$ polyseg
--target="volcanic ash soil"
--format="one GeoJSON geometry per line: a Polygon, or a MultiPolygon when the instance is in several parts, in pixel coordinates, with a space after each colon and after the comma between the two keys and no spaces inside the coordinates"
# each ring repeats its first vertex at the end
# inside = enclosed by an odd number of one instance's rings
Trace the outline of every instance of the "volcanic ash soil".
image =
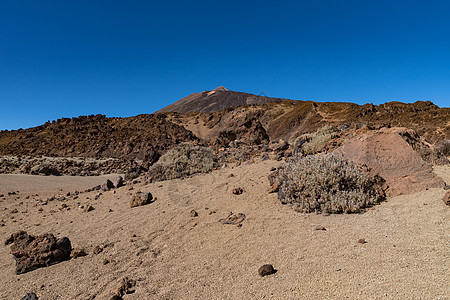
{"type": "MultiPolygon", "coordinates": [[[[87,254],[19,275],[9,245],[0,245],[0,299],[17,299],[33,291],[41,299],[112,299],[114,293],[121,293],[124,299],[340,299],[445,299],[448,295],[450,211],[441,199],[446,191],[442,188],[430,188],[414,194],[393,197],[362,214],[322,215],[297,213],[289,207],[281,205],[275,193],[269,193],[267,173],[281,162],[267,160],[256,163],[224,168],[210,173],[189,178],[148,184],[138,183],[106,191],[94,191],[66,197],[61,201],[57,200],[59,194],[68,195],[87,183],[75,177],[63,184],[65,177],[40,177],[33,190],[26,187],[35,177],[14,175],[14,194],[10,194],[13,187],[4,183],[3,176],[0,186],[0,229],[0,240],[5,241],[13,233],[23,230],[34,237],[50,232],[57,237],[69,237],[72,247],[87,254]],[[146,205],[130,208],[130,201],[137,192],[151,193],[154,199],[146,205]],[[38,189],[50,193],[60,193],[43,206],[38,189]],[[276,272],[263,277],[257,272],[263,265],[272,265],[276,272]],[[238,222],[220,222],[229,216],[242,216],[238,222]],[[241,187],[245,192],[238,196],[232,194],[235,187],[241,187]],[[85,210],[88,205],[96,209],[85,210]]],[[[434,172],[450,184],[450,166],[435,167],[434,172]]],[[[95,177],[91,185],[99,185],[104,178],[95,177]]]]}

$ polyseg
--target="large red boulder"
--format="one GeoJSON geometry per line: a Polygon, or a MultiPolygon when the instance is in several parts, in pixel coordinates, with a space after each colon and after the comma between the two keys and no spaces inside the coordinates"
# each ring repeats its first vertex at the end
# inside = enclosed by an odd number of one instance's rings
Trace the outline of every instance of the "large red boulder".
{"type": "Polygon", "coordinates": [[[410,194],[415,193],[427,188],[440,187],[444,186],[443,180],[435,175],[432,171],[432,167],[426,162],[421,157],[402,136],[410,129],[404,128],[383,128],[379,130],[369,131],[353,136],[344,141],[340,147],[334,151],[359,164],[365,164],[370,168],[370,172],[374,174],[378,174],[385,179],[389,187],[385,194],[390,197],[402,194],[410,194]]]}

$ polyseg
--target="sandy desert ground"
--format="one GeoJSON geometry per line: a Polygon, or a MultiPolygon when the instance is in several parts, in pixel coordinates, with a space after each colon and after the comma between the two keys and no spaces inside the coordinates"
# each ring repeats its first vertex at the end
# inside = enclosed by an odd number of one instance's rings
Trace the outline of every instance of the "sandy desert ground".
{"type": "MultiPolygon", "coordinates": [[[[103,177],[84,178],[0,175],[0,206],[0,241],[0,299],[19,299],[28,292],[34,292],[42,299],[111,299],[111,291],[125,275],[137,281],[134,293],[125,295],[123,299],[450,299],[448,279],[450,263],[450,208],[441,201],[445,189],[430,189],[411,195],[391,198],[362,214],[336,215],[329,216],[297,213],[287,206],[281,205],[275,194],[269,194],[267,175],[272,167],[280,163],[275,161],[265,161],[224,168],[208,174],[194,176],[187,179],[162,182],[145,185],[141,183],[107,192],[94,201],[97,191],[79,194],[77,199],[68,196],[66,201],[54,200],[43,206],[40,201],[53,194],[64,195],[68,192],[81,191],[105,181],[103,177]],[[70,238],[73,248],[84,248],[88,255],[20,275],[15,275],[15,261],[3,241],[17,230],[24,230],[36,236],[47,232],[70,238]],[[150,192],[157,198],[152,204],[130,209],[129,202],[132,193],[139,190],[150,192]],[[222,224],[218,220],[227,216],[229,212],[244,213],[247,217],[241,226],[222,224]],[[273,264],[278,273],[263,278],[258,275],[257,268],[266,263],[273,264]],[[233,195],[232,190],[235,186],[245,189],[242,195],[233,195]],[[78,207],[90,204],[96,209],[88,212],[78,207]],[[98,255],[91,252],[96,245],[104,248],[98,255]],[[325,231],[315,231],[315,225],[324,225],[325,231]],[[191,209],[199,212],[197,217],[191,217],[191,209]],[[367,240],[365,244],[357,243],[360,238],[367,240]],[[7,195],[13,191],[20,191],[17,195],[7,195]]],[[[450,185],[450,166],[437,167],[434,171],[450,185]]]]}

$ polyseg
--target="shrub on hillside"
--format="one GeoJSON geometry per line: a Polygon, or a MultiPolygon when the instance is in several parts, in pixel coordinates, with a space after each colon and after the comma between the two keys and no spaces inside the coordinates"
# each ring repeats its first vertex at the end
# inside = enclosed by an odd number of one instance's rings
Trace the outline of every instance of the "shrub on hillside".
{"type": "Polygon", "coordinates": [[[160,181],[186,177],[198,173],[205,173],[210,171],[214,168],[218,166],[216,157],[211,149],[188,143],[182,143],[169,151],[161,157],[154,165],[150,167],[148,172],[150,181],[160,181]]]}
{"type": "Polygon", "coordinates": [[[335,138],[338,134],[332,126],[327,125],[319,129],[313,133],[304,134],[297,138],[294,143],[294,149],[298,152],[300,151],[303,155],[307,155],[314,154],[324,145],[332,139],[335,138]]]}
{"type": "Polygon", "coordinates": [[[300,157],[302,156],[296,156],[289,161],[284,168],[279,169],[276,178],[271,178],[280,184],[278,192],[278,196],[282,203],[287,204],[291,204],[295,210],[300,212],[349,213],[355,213],[382,200],[384,195],[383,190],[379,188],[381,177],[372,178],[365,174],[363,170],[357,165],[350,161],[340,156],[331,154],[321,154],[323,155],[300,157]]]}
{"type": "Polygon", "coordinates": [[[438,142],[435,146],[435,152],[439,155],[448,157],[449,155],[450,157],[450,140],[448,139],[444,140],[442,140],[438,142]]]}

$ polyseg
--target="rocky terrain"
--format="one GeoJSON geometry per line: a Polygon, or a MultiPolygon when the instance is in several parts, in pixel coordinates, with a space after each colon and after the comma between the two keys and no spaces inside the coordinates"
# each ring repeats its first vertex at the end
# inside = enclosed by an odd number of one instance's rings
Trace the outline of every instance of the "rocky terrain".
{"type": "Polygon", "coordinates": [[[125,118],[110,118],[100,115],[57,120],[32,128],[0,132],[0,239],[5,243],[0,248],[0,299],[167,299],[447,299],[449,292],[447,283],[450,206],[450,109],[437,107],[430,102],[372,104],[326,103],[269,98],[219,88],[191,95],[154,114],[125,118]],[[296,182],[287,170],[295,170],[294,161],[320,163],[319,157],[339,156],[318,173],[314,167],[308,169],[313,181],[296,182]],[[345,204],[345,196],[359,202],[351,209],[321,210],[310,208],[329,200],[345,204]],[[325,177],[334,161],[341,161],[350,177],[358,173],[357,182],[339,178],[343,167],[335,168],[333,178],[325,177]],[[353,185],[366,184],[371,194],[359,195],[353,185]],[[333,192],[320,194],[322,188],[341,189],[342,196],[333,198],[333,192]],[[284,201],[287,191],[291,201],[284,201]]]}
{"type": "Polygon", "coordinates": [[[204,113],[215,112],[234,107],[245,106],[243,105],[260,104],[274,102],[284,101],[288,99],[274,98],[265,96],[261,96],[240,92],[231,91],[221,86],[211,91],[206,91],[199,93],[194,93],[156,112],[157,113],[177,112],[180,113],[197,112],[204,113]]]}
{"type": "MultiPolygon", "coordinates": [[[[2,173],[16,172],[34,174],[33,168],[39,168],[38,163],[27,163],[31,160],[25,157],[62,157],[106,159],[112,159],[116,162],[109,168],[97,164],[100,172],[92,171],[92,164],[78,161],[77,166],[73,167],[66,161],[55,166],[60,174],[75,175],[113,172],[118,173],[134,172],[141,169],[145,170],[169,149],[183,141],[188,141],[212,146],[225,151],[238,146],[262,146],[282,140],[292,145],[295,140],[303,134],[313,132],[327,125],[332,126],[339,135],[329,146],[328,150],[339,145],[346,137],[361,129],[376,130],[381,128],[404,127],[413,130],[415,135],[411,140],[420,140],[420,145],[426,145],[417,151],[428,152],[428,162],[441,163],[438,152],[445,152],[450,139],[450,108],[440,108],[429,102],[418,102],[411,104],[392,102],[376,106],[369,103],[362,106],[350,103],[324,103],[271,98],[230,91],[222,87],[212,91],[191,95],[161,110],[162,113],[125,118],[107,118],[101,115],[56,120],[33,128],[0,132],[0,155],[19,157],[11,159],[5,156],[0,167],[2,173]],[[24,163],[16,163],[24,159],[24,163]]],[[[238,156],[249,157],[248,152],[242,152],[238,156]]]]}
{"type": "MultiPolygon", "coordinates": [[[[446,299],[448,294],[447,274],[449,269],[448,258],[449,207],[441,200],[446,192],[443,188],[430,188],[414,194],[392,197],[364,213],[332,215],[299,213],[281,204],[275,193],[269,193],[267,175],[272,168],[277,168],[281,161],[257,160],[250,164],[232,165],[209,173],[188,178],[147,184],[137,182],[107,191],[97,190],[84,192],[92,185],[100,185],[105,179],[97,176],[84,183],[87,177],[37,176],[40,181],[33,189],[25,175],[0,175],[17,177],[11,182],[0,178],[0,240],[7,241],[11,235],[22,230],[35,237],[51,232],[56,240],[67,237],[73,249],[71,259],[16,276],[16,262],[11,254],[11,244],[0,246],[0,299],[19,299],[28,293],[35,293],[39,299],[121,299],[162,299],[290,299],[294,298],[325,299],[347,298],[358,299],[446,299]],[[132,207],[137,194],[152,193],[152,200],[145,205],[132,207]],[[268,268],[263,265],[272,265],[276,273],[261,277],[268,268]],[[241,188],[242,192],[234,193],[235,188],[241,188]]],[[[447,165],[434,168],[437,175],[450,184],[450,171],[447,165]]],[[[46,252],[31,252],[41,256],[46,252]]],[[[143,194],[139,199],[150,199],[143,194]]]]}

